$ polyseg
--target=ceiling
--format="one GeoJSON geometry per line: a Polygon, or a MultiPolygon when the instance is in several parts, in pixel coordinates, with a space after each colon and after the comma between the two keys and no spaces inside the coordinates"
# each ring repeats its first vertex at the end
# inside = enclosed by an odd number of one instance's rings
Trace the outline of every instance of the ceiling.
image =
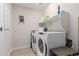
{"type": "Polygon", "coordinates": [[[15,3],[12,5],[16,6],[20,6],[23,7],[30,8],[38,10],[43,10],[50,4],[48,3],[15,3]]]}

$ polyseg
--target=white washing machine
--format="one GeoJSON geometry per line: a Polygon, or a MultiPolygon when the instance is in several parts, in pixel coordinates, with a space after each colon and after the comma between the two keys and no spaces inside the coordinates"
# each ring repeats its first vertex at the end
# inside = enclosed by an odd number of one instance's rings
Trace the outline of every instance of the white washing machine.
{"type": "Polygon", "coordinates": [[[33,53],[34,51],[35,56],[37,53],[37,51],[36,42],[37,44],[36,40],[37,42],[36,35],[36,30],[32,30],[31,36],[32,38],[31,37],[31,42],[32,48],[31,46],[33,53]]]}
{"type": "Polygon", "coordinates": [[[40,56],[49,56],[51,54],[49,52],[51,48],[53,48],[65,46],[66,41],[65,40],[65,32],[38,32],[39,35],[37,36],[38,38],[36,46],[37,44],[37,55],[40,56]]]}

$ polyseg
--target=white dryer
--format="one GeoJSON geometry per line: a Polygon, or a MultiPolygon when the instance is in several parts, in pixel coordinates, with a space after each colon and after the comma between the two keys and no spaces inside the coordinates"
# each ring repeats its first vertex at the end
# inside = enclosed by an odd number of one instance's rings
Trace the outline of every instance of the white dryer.
{"type": "Polygon", "coordinates": [[[65,41],[66,43],[65,38],[65,32],[38,32],[39,35],[37,35],[38,38],[37,42],[36,46],[37,44],[37,55],[40,56],[49,56],[51,54],[49,52],[51,48],[53,48],[65,46],[65,41]]]}

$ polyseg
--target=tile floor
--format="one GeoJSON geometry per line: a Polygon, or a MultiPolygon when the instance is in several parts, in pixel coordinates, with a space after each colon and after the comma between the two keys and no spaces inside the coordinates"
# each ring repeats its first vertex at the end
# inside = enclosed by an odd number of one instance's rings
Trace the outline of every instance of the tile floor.
{"type": "Polygon", "coordinates": [[[22,49],[18,49],[11,52],[10,56],[35,56],[32,50],[33,49],[28,48],[24,48],[22,49]]]}
{"type": "MultiPolygon", "coordinates": [[[[10,56],[35,56],[35,55],[32,50],[31,48],[25,48],[21,49],[13,50],[10,54],[10,56]]],[[[77,56],[79,56],[79,54],[74,55],[77,56]]]]}

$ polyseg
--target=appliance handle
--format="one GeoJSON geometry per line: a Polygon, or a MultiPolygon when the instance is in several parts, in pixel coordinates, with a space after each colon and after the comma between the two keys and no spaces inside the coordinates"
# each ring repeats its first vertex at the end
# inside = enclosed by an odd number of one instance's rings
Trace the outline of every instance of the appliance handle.
{"type": "Polygon", "coordinates": [[[8,28],[3,29],[6,31],[7,31],[11,30],[8,28]]]}
{"type": "Polygon", "coordinates": [[[2,27],[0,27],[0,31],[2,31],[2,27]]]}
{"type": "Polygon", "coordinates": [[[39,34],[43,35],[45,33],[39,32],[39,34]]]}

